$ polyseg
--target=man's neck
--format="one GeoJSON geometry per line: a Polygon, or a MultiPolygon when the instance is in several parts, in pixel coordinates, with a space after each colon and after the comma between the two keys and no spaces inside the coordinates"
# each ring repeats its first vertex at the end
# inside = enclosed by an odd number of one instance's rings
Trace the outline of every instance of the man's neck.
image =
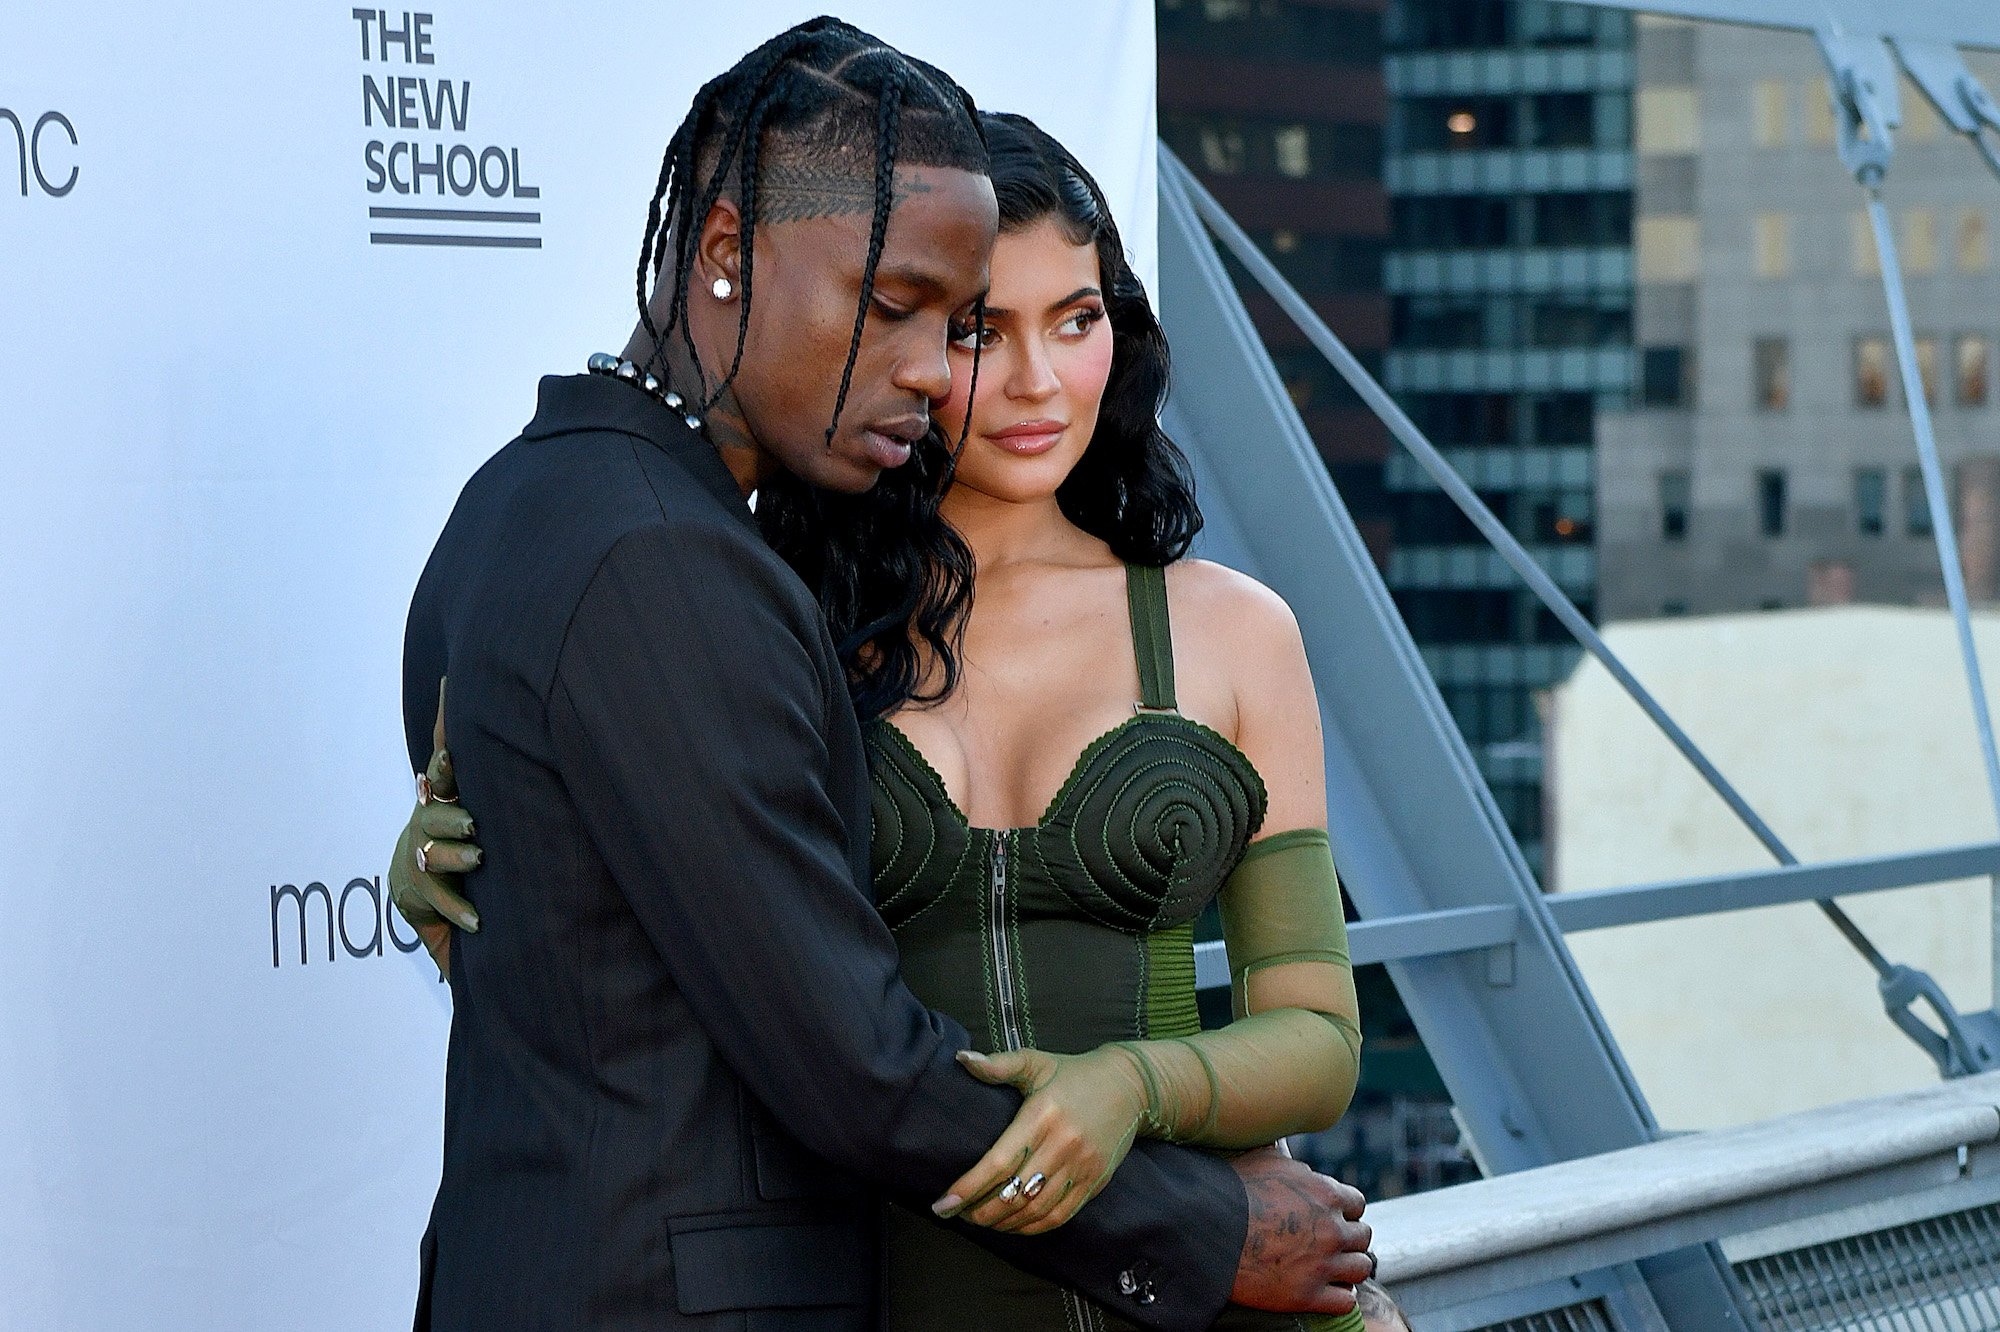
{"type": "Polygon", "coordinates": [[[701,404],[708,391],[704,378],[696,372],[694,361],[678,329],[667,335],[658,357],[654,357],[655,341],[642,324],[635,327],[622,355],[642,367],[651,366],[688,402],[686,410],[700,413],[704,434],[746,497],[755,490],[774,465],[751,435],[733,391],[725,391],[719,400],[703,412],[701,404]]]}

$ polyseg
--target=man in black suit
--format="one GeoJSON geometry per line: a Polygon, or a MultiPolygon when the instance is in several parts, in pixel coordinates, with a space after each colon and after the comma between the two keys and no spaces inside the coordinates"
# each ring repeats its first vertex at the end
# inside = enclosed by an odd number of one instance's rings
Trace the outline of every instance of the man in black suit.
{"type": "MultiPolygon", "coordinates": [[[[894,943],[867,895],[869,808],[861,741],[840,663],[813,595],[761,539],[744,498],[780,467],[821,488],[858,492],[902,458],[950,383],[944,348],[977,305],[997,217],[969,104],[947,77],[844,25],[818,19],[769,42],[705,88],[670,148],[641,262],[666,271],[621,362],[593,357],[593,374],[543,380],[534,421],[469,481],[415,592],[406,639],[405,712],[412,760],[423,766],[441,677],[451,677],[450,745],[494,863],[479,879],[480,931],[455,936],[443,1176],[424,1248],[418,1329],[872,1328],[874,1192],[927,1205],[1001,1134],[1021,1102],[958,1068],[965,1033],[918,1004],[897,977],[894,943]]],[[[1368,1265],[1358,1194],[1269,1156],[1237,1164],[1147,1141],[1084,1212],[1052,1237],[967,1230],[1014,1263],[1071,1284],[1147,1328],[1202,1329],[1230,1298],[1276,1308],[1344,1311],[1368,1265]]],[[[407,891],[398,902],[421,925],[440,923],[407,891]]]]}

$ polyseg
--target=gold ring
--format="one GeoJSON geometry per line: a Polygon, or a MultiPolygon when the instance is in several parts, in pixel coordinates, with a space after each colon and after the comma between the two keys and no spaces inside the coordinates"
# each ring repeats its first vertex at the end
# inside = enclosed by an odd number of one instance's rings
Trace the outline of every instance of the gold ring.
{"type": "Polygon", "coordinates": [[[428,856],[435,844],[435,840],[428,840],[416,849],[415,857],[418,869],[423,873],[429,873],[428,862],[428,856]]]}

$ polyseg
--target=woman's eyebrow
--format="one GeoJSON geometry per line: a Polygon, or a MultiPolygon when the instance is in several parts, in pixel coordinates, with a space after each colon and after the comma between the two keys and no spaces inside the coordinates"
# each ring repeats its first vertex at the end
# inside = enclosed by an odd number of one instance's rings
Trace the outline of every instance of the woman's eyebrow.
{"type": "MultiPolygon", "coordinates": [[[[1061,309],[1087,297],[1102,297],[1102,291],[1094,286],[1084,286],[1047,306],[1050,311],[1061,309]]],[[[985,314],[989,317],[1005,318],[1013,316],[1016,312],[1010,309],[989,304],[985,308],[985,314]]]]}

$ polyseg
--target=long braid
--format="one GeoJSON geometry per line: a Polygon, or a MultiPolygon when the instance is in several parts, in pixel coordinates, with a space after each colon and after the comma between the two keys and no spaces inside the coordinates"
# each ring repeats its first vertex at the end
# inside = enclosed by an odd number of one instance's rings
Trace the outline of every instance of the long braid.
{"type": "Polygon", "coordinates": [[[763,127],[770,110],[766,97],[767,84],[771,93],[777,92],[776,83],[788,72],[783,64],[775,59],[769,70],[761,75],[744,116],[739,140],[741,149],[740,192],[742,227],[740,238],[739,317],[735,351],[729,368],[701,409],[705,413],[733,384],[741,367],[747,342],[754,270],[754,248],[758,217],[759,168],[763,127]]]}
{"type": "Polygon", "coordinates": [[[907,75],[903,64],[891,65],[878,96],[878,139],[873,218],[855,323],[830,423],[825,432],[826,448],[830,451],[851,382],[870,305],[894,194],[894,171],[900,116],[907,75]]]}

